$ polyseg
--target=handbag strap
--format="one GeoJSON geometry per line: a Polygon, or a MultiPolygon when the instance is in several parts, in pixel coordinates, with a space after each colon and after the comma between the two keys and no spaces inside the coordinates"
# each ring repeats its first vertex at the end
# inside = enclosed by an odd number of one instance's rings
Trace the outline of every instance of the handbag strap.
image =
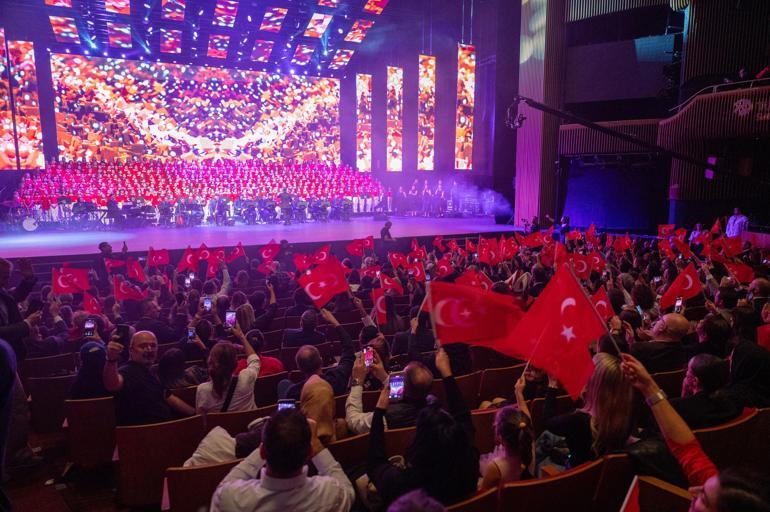
{"type": "Polygon", "coordinates": [[[238,376],[233,376],[231,379],[226,398],[219,412],[227,412],[229,408],[231,402],[237,385],[238,380],[238,376]]]}

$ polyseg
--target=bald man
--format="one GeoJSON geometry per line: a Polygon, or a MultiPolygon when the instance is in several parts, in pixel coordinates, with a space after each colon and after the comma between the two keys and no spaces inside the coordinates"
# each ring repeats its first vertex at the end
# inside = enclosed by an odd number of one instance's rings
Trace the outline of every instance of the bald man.
{"type": "Polygon", "coordinates": [[[653,340],[636,342],[631,347],[630,353],[641,362],[650,373],[655,373],[678,370],[686,367],[688,360],[683,340],[691,328],[689,322],[682,314],[673,313],[665,315],[654,324],[651,332],[653,340]]]}
{"type": "Polygon", "coordinates": [[[116,336],[108,343],[106,360],[103,372],[104,387],[115,395],[117,419],[117,425],[138,425],[156,423],[173,420],[172,410],[184,415],[194,415],[193,408],[175,396],[168,394],[156,376],[151,373],[150,368],[156,362],[158,345],[155,335],[148,331],[137,331],[131,339],[128,352],[128,361],[118,369],[119,361],[124,348],[116,336]]]}

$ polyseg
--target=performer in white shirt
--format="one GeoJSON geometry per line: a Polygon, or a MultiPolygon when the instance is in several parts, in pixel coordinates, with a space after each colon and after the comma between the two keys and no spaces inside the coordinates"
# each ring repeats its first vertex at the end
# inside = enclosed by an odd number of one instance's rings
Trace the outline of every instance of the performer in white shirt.
{"type": "Polygon", "coordinates": [[[748,218],[741,213],[740,209],[736,207],[734,209],[734,213],[728,220],[725,232],[728,237],[733,237],[740,236],[743,231],[747,230],[749,222],[748,218]]]}

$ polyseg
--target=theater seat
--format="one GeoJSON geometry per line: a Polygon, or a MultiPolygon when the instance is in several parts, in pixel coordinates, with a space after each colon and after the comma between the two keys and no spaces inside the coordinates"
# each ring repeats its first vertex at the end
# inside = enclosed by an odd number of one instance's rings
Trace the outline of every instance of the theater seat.
{"type": "Polygon", "coordinates": [[[476,371],[492,368],[503,368],[518,365],[523,363],[523,361],[505,355],[490,348],[481,346],[472,346],[469,348],[471,357],[473,370],[476,371]]]}
{"type": "Polygon", "coordinates": [[[296,354],[300,347],[281,347],[279,354],[279,358],[283,365],[286,370],[289,371],[297,370],[296,359],[295,361],[296,354]]]}
{"type": "Polygon", "coordinates": [[[254,410],[219,413],[220,412],[209,413],[205,415],[205,430],[208,432],[218,426],[222,427],[233,437],[238,434],[247,431],[249,423],[258,418],[272,415],[277,409],[277,403],[269,406],[259,408],[254,410]]]}
{"type": "Polygon", "coordinates": [[[600,478],[603,463],[602,459],[584,464],[555,476],[534,480],[528,480],[504,484],[500,489],[499,511],[533,512],[564,510],[584,511],[592,510],[594,493],[600,478]]]}
{"type": "Polygon", "coordinates": [[[196,401],[197,385],[196,385],[179,388],[171,390],[172,394],[194,408],[196,407],[196,401]]]}
{"type": "MultiPolygon", "coordinates": [[[[476,370],[476,372],[458,377],[454,377],[463,399],[463,402],[468,408],[473,409],[479,404],[478,396],[479,388],[481,380],[482,372],[476,370]]],[[[433,381],[433,385],[431,392],[437,399],[442,404],[446,406],[446,394],[444,386],[443,379],[437,379],[433,381]]]]}
{"type": "Polygon", "coordinates": [[[694,432],[704,451],[720,470],[732,467],[743,467],[745,453],[756,449],[749,442],[755,435],[755,430],[760,427],[760,417],[756,410],[747,410],[738,418],[720,426],[696,430],[694,432]]]}
{"type": "Polygon", "coordinates": [[[119,501],[127,507],[134,507],[156,505],[161,503],[164,476],[167,468],[181,466],[192,454],[204,436],[204,420],[202,416],[196,415],[186,419],[148,425],[116,427],[117,480],[119,501]]]}
{"type": "Polygon", "coordinates": [[[475,444],[478,451],[482,454],[491,452],[495,446],[494,420],[498,409],[487,409],[472,411],[471,417],[475,432],[475,444]]]}
{"type": "Polygon", "coordinates": [[[657,384],[668,396],[673,398],[681,396],[682,384],[686,374],[686,369],[658,373],[651,375],[657,384]]]}
{"type": "Polygon", "coordinates": [[[243,459],[239,459],[223,463],[191,467],[174,467],[166,469],[163,487],[163,498],[161,510],[175,512],[185,512],[203,510],[208,510],[212,496],[218,485],[230,471],[234,467],[243,459]]]}
{"type": "Polygon", "coordinates": [[[498,488],[493,488],[480,492],[466,500],[447,507],[447,511],[468,512],[494,512],[497,508],[498,492],[498,488]]]}
{"type": "MultiPolygon", "coordinates": [[[[530,402],[529,406],[532,417],[533,428],[538,436],[545,430],[543,417],[545,398],[536,398],[530,402]]],[[[557,397],[556,402],[556,414],[564,414],[570,412],[575,409],[575,404],[569,395],[562,395],[557,397]]]]}
{"type": "Polygon", "coordinates": [[[687,490],[677,487],[666,482],[653,477],[642,476],[635,479],[638,484],[638,498],[639,509],[627,508],[621,509],[625,511],[637,510],[640,512],[687,512],[690,508],[692,496],[687,490]]]}
{"type": "Polygon", "coordinates": [[[369,433],[362,434],[350,437],[330,443],[327,447],[335,458],[346,472],[359,466],[363,466],[366,462],[369,446],[369,433]]]}
{"type": "Polygon", "coordinates": [[[482,374],[479,393],[479,402],[493,399],[499,397],[505,398],[513,396],[515,383],[522,374],[525,368],[524,364],[509,367],[485,369],[482,374]]]}
{"type": "Polygon", "coordinates": [[[25,359],[20,365],[19,374],[25,389],[29,394],[28,383],[28,378],[39,377],[61,376],[75,373],[77,353],[73,352],[49,357],[29,358],[25,359]]]}
{"type": "Polygon", "coordinates": [[[65,400],[64,405],[64,411],[67,422],[66,437],[69,460],[74,463],[84,468],[93,468],[108,465],[111,461],[115,446],[115,429],[116,425],[114,400],[111,396],[103,398],[74,400],[65,400]]]}
{"type": "Polygon", "coordinates": [[[37,433],[46,434],[60,431],[65,416],[64,409],[64,402],[69,394],[69,390],[75,378],[75,374],[58,377],[51,377],[29,378],[27,384],[30,397],[30,409],[32,429],[37,433]]]}
{"type": "Polygon", "coordinates": [[[385,447],[386,455],[389,457],[396,455],[404,455],[408,446],[413,442],[416,432],[416,427],[408,427],[404,428],[385,430],[385,447]]]}
{"type": "Polygon", "coordinates": [[[634,468],[630,457],[626,454],[611,454],[603,457],[604,462],[600,478],[594,496],[594,505],[593,510],[596,512],[614,512],[619,510],[625,498],[625,491],[631,483],[634,477],[634,468]]]}
{"type": "Polygon", "coordinates": [[[257,407],[263,407],[274,404],[276,403],[278,398],[277,389],[278,382],[284,379],[287,379],[289,374],[286,371],[263,377],[259,377],[255,380],[254,395],[255,403],[257,407]]]}

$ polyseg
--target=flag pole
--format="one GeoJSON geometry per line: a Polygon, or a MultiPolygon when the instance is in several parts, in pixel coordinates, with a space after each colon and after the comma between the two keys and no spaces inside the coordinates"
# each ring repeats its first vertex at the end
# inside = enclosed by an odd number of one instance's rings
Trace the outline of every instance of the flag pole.
{"type": "Polygon", "coordinates": [[[587,292],[574,273],[572,262],[568,267],[571,276],[575,281],[578,285],[584,296],[591,306],[592,311],[594,312],[604,328],[606,333],[609,337],[613,345],[617,352],[619,359],[621,356],[622,352],[610,331],[605,320],[601,316],[589,296],[587,292]]]}

